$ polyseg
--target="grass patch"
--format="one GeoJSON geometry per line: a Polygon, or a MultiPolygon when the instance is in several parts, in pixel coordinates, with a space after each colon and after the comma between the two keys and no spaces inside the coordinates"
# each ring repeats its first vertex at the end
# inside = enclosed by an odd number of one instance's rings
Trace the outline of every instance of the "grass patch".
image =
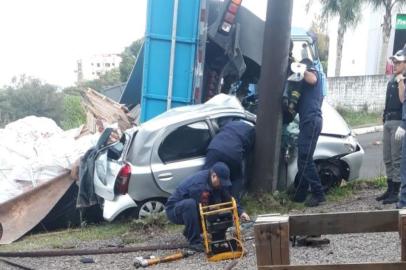
{"type": "MultiPolygon", "coordinates": [[[[253,194],[249,194],[243,198],[242,203],[245,209],[250,215],[254,216],[269,213],[280,213],[282,214],[290,212],[292,210],[303,210],[305,207],[303,203],[297,203],[290,201],[286,192],[276,192],[273,194],[269,193],[253,194]]],[[[375,189],[377,188],[381,189],[386,187],[386,177],[379,177],[372,179],[354,181],[333,189],[327,194],[327,202],[335,202],[340,201],[353,195],[359,190],[371,188],[375,189]]]]}
{"type": "Polygon", "coordinates": [[[65,249],[74,248],[80,243],[102,240],[119,239],[124,244],[130,244],[143,242],[147,236],[152,236],[156,231],[177,232],[182,230],[183,226],[170,224],[165,215],[155,215],[146,219],[140,220],[135,219],[129,220],[118,220],[112,223],[103,222],[105,223],[89,225],[85,227],[69,229],[47,233],[37,233],[26,236],[14,243],[0,246],[0,251],[28,251],[33,250],[58,249],[65,249]]]}
{"type": "Polygon", "coordinates": [[[276,192],[272,194],[270,193],[250,194],[245,196],[242,200],[242,204],[244,208],[250,215],[255,216],[262,214],[271,213],[282,213],[280,214],[286,213],[293,209],[299,210],[304,208],[303,204],[296,203],[289,200],[288,196],[286,192],[276,192]]]}
{"type": "Polygon", "coordinates": [[[28,235],[16,242],[9,245],[4,245],[0,246],[0,251],[6,251],[31,250],[55,248],[73,248],[79,242],[85,242],[89,241],[110,239],[120,237],[130,230],[131,223],[127,221],[120,221],[113,223],[103,223],[95,225],[90,225],[86,227],[82,228],[67,229],[48,233],[39,233],[28,235]]]}
{"type": "Polygon", "coordinates": [[[388,184],[386,177],[382,176],[380,176],[376,178],[372,181],[367,182],[372,185],[372,187],[378,188],[383,189],[381,188],[385,188],[389,185],[388,184]]]}
{"type": "Polygon", "coordinates": [[[356,111],[338,107],[336,109],[345,120],[351,128],[363,126],[374,125],[382,124],[382,118],[381,113],[373,112],[368,112],[366,108],[360,111],[356,111]]]}
{"type": "Polygon", "coordinates": [[[386,187],[386,177],[381,176],[373,179],[361,180],[354,181],[333,189],[327,194],[327,197],[328,201],[339,201],[347,197],[351,196],[358,191],[364,189],[372,188],[373,189],[381,189],[385,187],[386,187]]]}

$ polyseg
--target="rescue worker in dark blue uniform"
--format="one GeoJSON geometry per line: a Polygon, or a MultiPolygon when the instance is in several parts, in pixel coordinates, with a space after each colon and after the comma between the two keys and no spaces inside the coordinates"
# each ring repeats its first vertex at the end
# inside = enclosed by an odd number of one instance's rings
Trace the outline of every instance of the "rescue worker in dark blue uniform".
{"type": "MultiPolygon", "coordinates": [[[[217,162],[208,170],[204,170],[200,171],[181,182],[174,192],[169,198],[166,204],[166,214],[169,220],[176,224],[181,224],[185,225],[184,234],[188,241],[191,249],[198,251],[204,251],[202,243],[201,232],[201,222],[198,208],[198,204],[209,205],[230,201],[231,197],[229,191],[231,186],[230,173],[229,169],[225,163],[221,162],[217,162]]],[[[238,212],[242,220],[249,220],[249,217],[239,205],[238,212]]]]}
{"type": "Polygon", "coordinates": [[[301,63],[306,64],[306,68],[301,75],[303,78],[300,91],[301,95],[297,105],[297,111],[299,115],[299,123],[298,152],[298,172],[295,178],[295,183],[296,189],[293,198],[294,201],[299,202],[305,201],[305,205],[311,207],[317,206],[321,203],[325,201],[325,195],[313,157],[318,138],[322,128],[322,117],[321,108],[323,100],[323,92],[320,75],[316,68],[314,68],[313,63],[310,59],[302,59],[301,63]],[[306,199],[309,186],[311,191],[311,196],[306,199]]]}
{"type": "Polygon", "coordinates": [[[255,137],[255,128],[253,124],[244,120],[237,120],[235,121],[230,121],[224,125],[211,141],[208,147],[205,163],[203,169],[208,169],[219,161],[226,163],[230,170],[230,174],[232,182],[232,194],[239,202],[244,188],[244,161],[253,148],[255,137]]]}

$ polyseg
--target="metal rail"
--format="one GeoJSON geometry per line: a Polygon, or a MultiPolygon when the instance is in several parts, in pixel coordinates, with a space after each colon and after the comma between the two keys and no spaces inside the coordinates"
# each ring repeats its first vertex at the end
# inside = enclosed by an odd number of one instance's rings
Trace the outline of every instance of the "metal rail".
{"type": "Polygon", "coordinates": [[[47,257],[70,256],[95,255],[104,254],[108,254],[127,253],[143,251],[165,250],[169,250],[186,248],[189,246],[186,244],[177,244],[173,245],[156,245],[142,246],[132,247],[116,248],[94,249],[69,249],[55,250],[33,251],[7,252],[0,252],[0,257],[47,257]]]}

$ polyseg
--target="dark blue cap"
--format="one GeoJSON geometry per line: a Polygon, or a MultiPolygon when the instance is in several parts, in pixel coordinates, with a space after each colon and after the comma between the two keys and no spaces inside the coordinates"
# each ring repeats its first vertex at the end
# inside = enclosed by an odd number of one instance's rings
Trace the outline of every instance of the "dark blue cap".
{"type": "Polygon", "coordinates": [[[230,186],[232,185],[230,179],[230,172],[229,168],[225,163],[221,162],[216,162],[212,167],[212,171],[216,173],[216,175],[220,178],[221,186],[230,186]]]}

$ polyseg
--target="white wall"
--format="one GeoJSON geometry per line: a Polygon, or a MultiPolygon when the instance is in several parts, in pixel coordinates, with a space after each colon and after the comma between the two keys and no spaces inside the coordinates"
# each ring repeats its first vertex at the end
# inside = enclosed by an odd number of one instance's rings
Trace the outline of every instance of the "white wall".
{"type": "Polygon", "coordinates": [[[371,75],[369,76],[354,76],[332,77],[328,78],[329,92],[325,99],[330,104],[335,107],[341,107],[357,111],[368,108],[368,111],[382,112],[384,107],[387,83],[390,78],[384,75],[371,75]]]}

